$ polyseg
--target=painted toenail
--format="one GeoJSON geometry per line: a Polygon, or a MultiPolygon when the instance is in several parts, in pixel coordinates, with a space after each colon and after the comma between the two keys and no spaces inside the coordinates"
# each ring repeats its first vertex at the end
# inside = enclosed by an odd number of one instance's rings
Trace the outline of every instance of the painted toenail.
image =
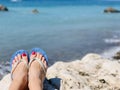
{"type": "Polygon", "coordinates": [[[32,54],[33,55],[35,55],[37,53],[33,51],[32,54]]]}
{"type": "Polygon", "coordinates": [[[23,53],[22,56],[26,56],[26,53],[23,53]]]}

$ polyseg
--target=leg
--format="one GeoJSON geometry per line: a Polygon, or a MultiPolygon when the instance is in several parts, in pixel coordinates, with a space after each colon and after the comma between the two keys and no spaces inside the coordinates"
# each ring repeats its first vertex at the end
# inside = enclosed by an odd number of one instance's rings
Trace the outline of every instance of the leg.
{"type": "MultiPolygon", "coordinates": [[[[15,69],[13,73],[13,79],[10,85],[9,90],[27,90],[27,85],[28,87],[27,82],[28,82],[27,77],[28,70],[25,63],[24,62],[20,62],[15,69]]],[[[28,59],[26,54],[24,52],[21,56],[19,53],[16,57],[15,55],[15,59],[13,61],[12,68],[13,68],[17,61],[22,59],[26,60],[27,64],[28,63],[28,59]]]]}
{"type": "MultiPolygon", "coordinates": [[[[43,69],[38,62],[38,60],[37,62],[36,60],[32,62],[29,69],[29,84],[28,85],[30,90],[43,90],[43,83],[45,76],[43,69]]],[[[46,63],[45,59],[40,53],[36,52],[32,52],[31,57],[30,55],[30,60],[36,57],[37,58],[39,58],[43,63],[45,67],[46,70],[47,68],[47,61],[46,63]]]]}

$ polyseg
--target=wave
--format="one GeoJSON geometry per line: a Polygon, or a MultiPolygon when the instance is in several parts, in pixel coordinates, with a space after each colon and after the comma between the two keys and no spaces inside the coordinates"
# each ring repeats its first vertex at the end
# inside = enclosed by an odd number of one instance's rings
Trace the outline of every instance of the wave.
{"type": "Polygon", "coordinates": [[[104,39],[104,42],[110,44],[120,44],[120,39],[115,38],[111,38],[109,39],[104,39]]]}
{"type": "Polygon", "coordinates": [[[119,34],[115,34],[117,35],[114,35],[110,38],[108,38],[104,39],[104,42],[108,44],[113,44],[111,45],[113,46],[108,49],[104,50],[101,54],[103,57],[112,59],[115,54],[120,51],[120,45],[119,47],[120,43],[120,39],[119,36],[120,38],[119,34]]]}
{"type": "Polygon", "coordinates": [[[0,66],[0,80],[1,80],[3,76],[9,73],[10,73],[10,68],[11,70],[10,66],[10,62],[7,61],[6,63],[1,63],[0,66]]]}
{"type": "Polygon", "coordinates": [[[101,55],[106,58],[112,59],[115,54],[120,51],[120,46],[116,46],[109,49],[105,50],[101,53],[101,55]]]}
{"type": "Polygon", "coordinates": [[[11,0],[11,2],[21,2],[23,0],[11,0]]]}

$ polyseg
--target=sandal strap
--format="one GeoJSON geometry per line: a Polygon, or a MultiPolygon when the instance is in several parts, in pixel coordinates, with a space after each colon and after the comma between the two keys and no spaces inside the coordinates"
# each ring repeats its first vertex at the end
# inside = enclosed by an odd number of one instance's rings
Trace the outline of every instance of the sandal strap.
{"type": "Polygon", "coordinates": [[[42,60],[38,58],[34,58],[30,60],[29,67],[30,67],[32,62],[36,60],[40,65],[42,68],[45,75],[46,75],[46,71],[48,70],[46,70],[44,65],[42,61],[40,61],[42,60]]]}
{"type": "Polygon", "coordinates": [[[13,66],[11,72],[11,78],[13,81],[13,73],[17,67],[19,63],[24,62],[24,65],[25,63],[28,69],[28,65],[25,59],[20,59],[22,60],[18,60],[13,66]]]}

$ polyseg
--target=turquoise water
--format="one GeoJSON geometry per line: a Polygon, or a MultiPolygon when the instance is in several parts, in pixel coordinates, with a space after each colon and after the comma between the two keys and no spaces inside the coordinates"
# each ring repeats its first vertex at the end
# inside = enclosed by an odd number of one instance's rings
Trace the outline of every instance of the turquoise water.
{"type": "MultiPolygon", "coordinates": [[[[103,10],[108,6],[101,6],[95,5],[89,6],[85,5],[83,6],[79,5],[57,6],[47,7],[49,6],[44,6],[20,7],[12,7],[11,5],[7,8],[9,8],[9,12],[0,12],[0,53],[1,61],[8,61],[10,57],[16,50],[21,49],[25,49],[29,51],[30,51],[31,48],[36,47],[40,47],[44,49],[47,53],[49,58],[49,63],[52,64],[55,62],[60,60],[65,61],[69,61],[77,59],[79,59],[84,55],[87,53],[93,52],[97,53],[101,53],[108,49],[109,49],[115,46],[119,46],[120,28],[120,24],[119,26],[120,20],[120,14],[107,14],[103,13],[103,10]],[[41,12],[38,14],[33,14],[32,11],[33,9],[37,9],[41,12]],[[115,41],[118,40],[118,42],[115,41]],[[112,38],[112,43],[111,41],[112,38]]],[[[115,8],[120,9],[120,7],[118,6],[114,6],[115,8]]]]}

